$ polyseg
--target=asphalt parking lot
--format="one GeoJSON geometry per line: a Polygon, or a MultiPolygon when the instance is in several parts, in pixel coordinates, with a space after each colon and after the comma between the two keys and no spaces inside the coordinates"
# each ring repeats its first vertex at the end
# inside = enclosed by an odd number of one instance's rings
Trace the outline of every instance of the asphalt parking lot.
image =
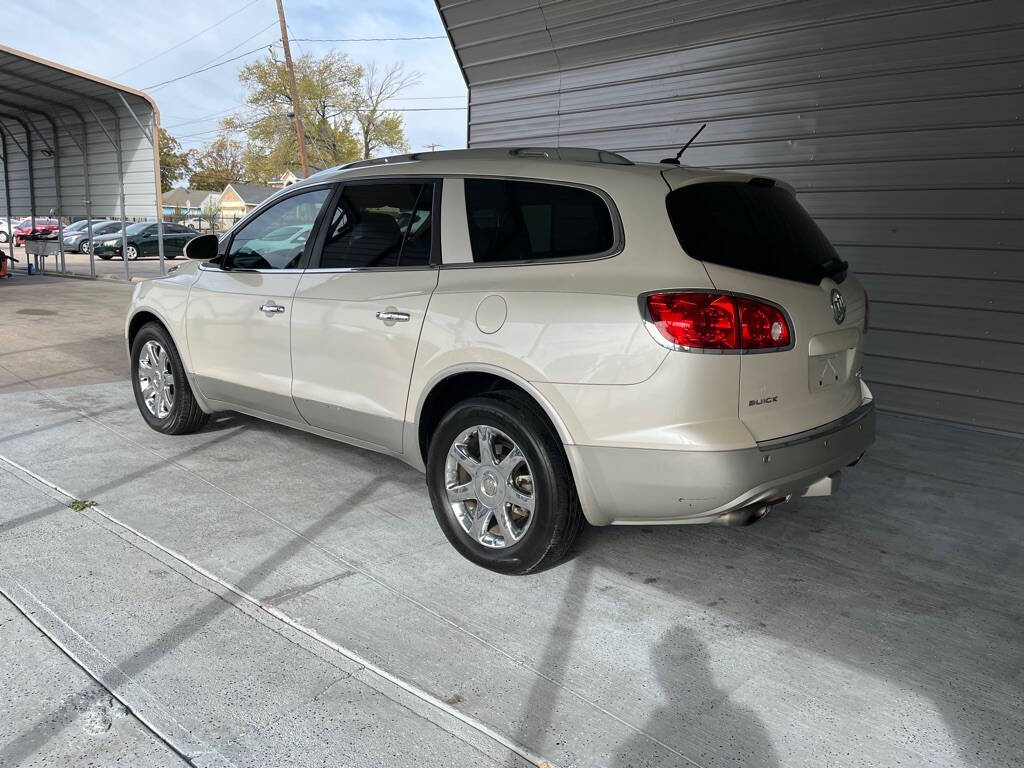
{"type": "Polygon", "coordinates": [[[0,628],[0,687],[17,692],[0,703],[0,765],[123,764],[420,766],[553,764],[559,766],[1015,766],[1024,750],[1024,440],[882,413],[877,444],[832,498],[795,500],[749,529],[620,527],[587,530],[567,563],[531,577],[507,578],[474,567],[454,553],[435,524],[421,476],[397,461],[234,414],[224,414],[195,436],[165,437],[146,428],[134,405],[121,330],[131,285],[19,274],[0,284],[0,628]]]}

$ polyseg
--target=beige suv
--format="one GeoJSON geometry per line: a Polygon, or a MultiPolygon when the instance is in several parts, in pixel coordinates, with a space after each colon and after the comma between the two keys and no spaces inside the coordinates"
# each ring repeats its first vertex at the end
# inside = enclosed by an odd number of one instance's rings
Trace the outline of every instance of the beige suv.
{"type": "Polygon", "coordinates": [[[583,524],[750,523],[792,496],[825,495],[835,490],[841,469],[858,461],[875,436],[872,397],[860,374],[869,303],[864,291],[786,185],[771,179],[665,164],[641,164],[598,150],[521,148],[415,154],[361,162],[317,174],[276,194],[222,237],[194,238],[185,249],[191,260],[164,278],[138,284],[126,324],[136,399],[145,421],[162,433],[197,431],[213,411],[237,411],[390,455],[424,471],[438,522],[457,551],[484,567],[508,573],[532,572],[563,557],[583,524]]]}

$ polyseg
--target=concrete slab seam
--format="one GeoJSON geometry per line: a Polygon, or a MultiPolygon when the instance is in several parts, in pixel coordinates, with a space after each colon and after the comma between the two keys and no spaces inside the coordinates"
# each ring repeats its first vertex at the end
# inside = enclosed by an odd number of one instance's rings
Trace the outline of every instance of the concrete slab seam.
{"type": "MultiPolygon", "coordinates": [[[[298,631],[317,641],[392,684],[486,736],[539,768],[558,768],[554,764],[478,719],[464,713],[423,689],[399,677],[311,628],[304,625],[273,606],[265,604],[261,600],[155,540],[140,531],[105,512],[97,505],[89,509],[160,550],[171,557],[298,631]]],[[[7,457],[0,455],[0,460],[72,500],[76,498],[73,494],[7,457]]]]}
{"type": "Polygon", "coordinates": [[[209,745],[198,739],[167,713],[173,723],[184,734],[178,737],[172,736],[162,727],[132,704],[130,697],[110,686],[81,658],[82,654],[72,649],[69,644],[58,637],[54,631],[35,617],[26,603],[32,604],[47,613],[98,657],[122,674],[132,686],[142,691],[145,698],[153,698],[141,685],[126,675],[109,659],[58,616],[42,601],[4,569],[0,567],[0,593],[39,631],[71,661],[108,694],[116,700],[150,732],[188,765],[216,768],[238,768],[209,745]],[[26,601],[19,600],[13,593],[12,585],[27,597],[26,601]],[[217,756],[212,762],[204,760],[200,763],[195,761],[210,755],[217,756]],[[181,745],[183,741],[191,741],[195,746],[189,748],[181,745]]]}
{"type": "MultiPolygon", "coordinates": [[[[344,558],[280,520],[218,485],[202,475],[135,440],[93,416],[63,402],[49,392],[24,379],[0,364],[2,368],[67,410],[78,414],[117,436],[126,442],[152,454],[263,517],[297,537],[329,558],[359,573],[377,585],[418,608],[442,623],[471,638],[520,667],[543,679],[573,697],[694,766],[701,766],[696,761],[644,730],[520,659],[422,602],[394,587],[371,572],[344,558]]],[[[118,525],[125,525],[112,517],[118,525]]],[[[257,598],[253,598],[257,605],[261,605],[257,598]]]]}

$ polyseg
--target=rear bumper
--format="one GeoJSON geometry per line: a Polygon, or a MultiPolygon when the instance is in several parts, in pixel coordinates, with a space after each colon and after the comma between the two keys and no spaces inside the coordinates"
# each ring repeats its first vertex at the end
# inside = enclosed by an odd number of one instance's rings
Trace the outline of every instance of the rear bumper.
{"type": "Polygon", "coordinates": [[[708,523],[728,512],[773,499],[803,495],[812,485],[857,460],[875,440],[875,415],[873,402],[869,400],[851,413],[829,424],[784,438],[758,443],[755,448],[721,451],[694,451],[600,447],[572,445],[567,446],[586,516],[592,524],[641,524],[708,523]]]}

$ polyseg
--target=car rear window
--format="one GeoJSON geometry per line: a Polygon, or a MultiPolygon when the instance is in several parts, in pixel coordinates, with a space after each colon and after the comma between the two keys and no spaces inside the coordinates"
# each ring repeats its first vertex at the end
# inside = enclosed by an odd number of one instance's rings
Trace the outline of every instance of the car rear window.
{"type": "Polygon", "coordinates": [[[470,238],[474,262],[499,262],[552,259],[598,255],[610,251],[614,243],[614,231],[609,207],[599,195],[586,189],[566,185],[521,181],[486,179],[465,179],[465,192],[470,238]]]}
{"type": "Polygon", "coordinates": [[[670,192],[667,197],[668,214],[679,241],[688,255],[699,260],[747,271],[817,285],[824,276],[840,271],[837,265],[846,266],[839,260],[834,248],[793,194],[783,188],[756,181],[752,183],[728,182],[709,182],[684,186],[670,192]]]}

